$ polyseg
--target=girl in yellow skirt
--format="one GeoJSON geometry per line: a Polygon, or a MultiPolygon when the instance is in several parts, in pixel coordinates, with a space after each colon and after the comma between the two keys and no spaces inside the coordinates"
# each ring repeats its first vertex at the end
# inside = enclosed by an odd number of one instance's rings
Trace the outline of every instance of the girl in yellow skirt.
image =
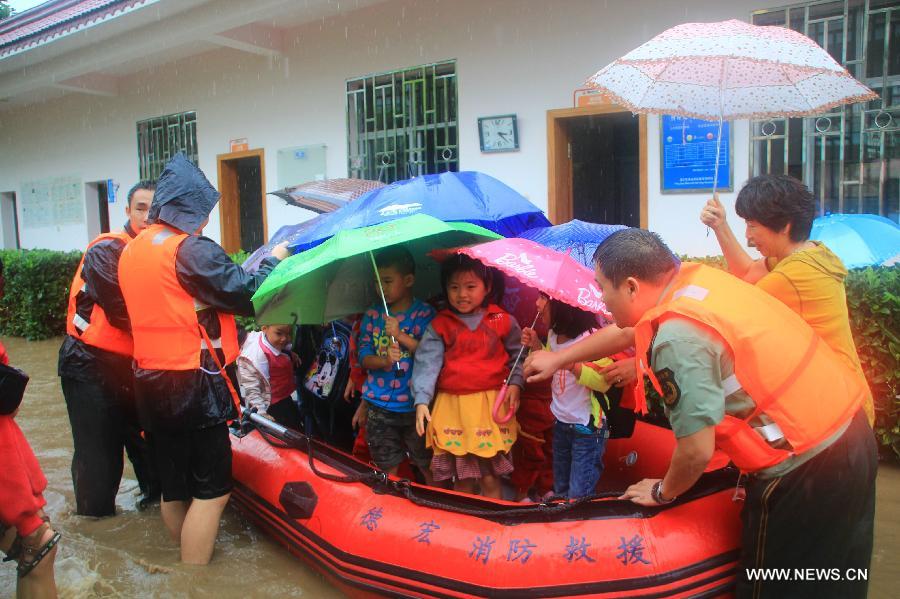
{"type": "MultiPolygon", "coordinates": [[[[423,336],[416,352],[411,384],[416,407],[417,433],[426,435],[426,444],[434,451],[431,466],[435,481],[454,480],[454,490],[474,493],[477,485],[485,496],[497,498],[501,496],[500,477],[513,471],[509,452],[516,439],[518,425],[514,418],[501,426],[492,419],[492,406],[520,347],[521,330],[514,317],[489,301],[493,277],[491,268],[465,255],[455,255],[442,264],[442,284],[450,307],[437,313],[423,336]]],[[[517,410],[523,378],[518,366],[510,380],[505,407],[500,413],[517,410]]]]}

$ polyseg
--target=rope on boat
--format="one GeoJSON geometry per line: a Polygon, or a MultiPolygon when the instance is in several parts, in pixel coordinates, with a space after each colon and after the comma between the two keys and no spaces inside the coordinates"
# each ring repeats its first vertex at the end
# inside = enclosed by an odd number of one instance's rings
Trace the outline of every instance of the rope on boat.
{"type": "Polygon", "coordinates": [[[363,472],[344,475],[336,475],[319,470],[316,465],[314,440],[310,435],[286,428],[247,409],[245,412],[267,442],[276,447],[306,450],[310,469],[316,476],[333,482],[344,483],[363,483],[373,486],[378,486],[406,499],[419,506],[479,517],[502,517],[533,516],[537,513],[552,515],[563,513],[583,504],[599,499],[617,498],[621,494],[617,492],[608,492],[593,494],[573,500],[547,502],[519,508],[486,508],[466,507],[433,500],[417,495],[411,481],[406,479],[394,480],[385,472],[376,468],[363,472]],[[277,443],[272,437],[277,437],[277,443]]]}
{"type": "Polygon", "coordinates": [[[396,481],[390,481],[391,486],[408,500],[419,506],[444,510],[477,517],[502,517],[533,516],[537,513],[551,515],[563,513],[585,503],[598,499],[617,498],[621,494],[617,492],[608,492],[586,496],[574,500],[547,502],[526,507],[503,509],[469,508],[426,499],[416,495],[410,481],[404,479],[396,481]]]}

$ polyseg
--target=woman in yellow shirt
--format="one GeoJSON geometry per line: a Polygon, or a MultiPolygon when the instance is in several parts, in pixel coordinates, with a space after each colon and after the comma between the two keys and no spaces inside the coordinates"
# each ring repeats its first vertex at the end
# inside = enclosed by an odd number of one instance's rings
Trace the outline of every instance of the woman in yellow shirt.
{"type": "MultiPolygon", "coordinates": [[[[747,246],[756,248],[764,258],[756,261],[744,250],[726,220],[724,207],[716,197],[708,201],[701,213],[701,221],[714,231],[731,273],[763,289],[799,314],[830,347],[852,368],[864,377],[850,328],[844,283],[847,271],[840,259],[822,243],[808,240],[816,210],[814,198],[809,190],[801,181],[786,175],[762,175],[753,178],[741,189],[736,201],[736,213],[746,221],[747,246]]],[[[870,424],[874,424],[874,406],[870,393],[863,407],[870,424]]]]}

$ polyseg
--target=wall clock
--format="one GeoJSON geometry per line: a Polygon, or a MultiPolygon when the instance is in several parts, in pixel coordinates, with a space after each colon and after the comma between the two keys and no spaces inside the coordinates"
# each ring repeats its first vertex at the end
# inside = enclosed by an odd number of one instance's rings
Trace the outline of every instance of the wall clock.
{"type": "Polygon", "coordinates": [[[519,150],[519,144],[517,126],[517,118],[515,114],[483,117],[478,119],[479,136],[481,151],[487,153],[519,150]]]}

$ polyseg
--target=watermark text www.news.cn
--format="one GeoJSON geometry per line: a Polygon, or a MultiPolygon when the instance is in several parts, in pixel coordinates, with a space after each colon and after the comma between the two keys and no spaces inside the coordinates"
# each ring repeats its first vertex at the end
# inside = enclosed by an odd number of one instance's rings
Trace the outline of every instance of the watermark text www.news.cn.
{"type": "Polygon", "coordinates": [[[747,568],[746,573],[748,580],[753,581],[818,581],[822,582],[857,581],[868,581],[868,569],[850,568],[844,570],[837,568],[747,568]]]}

